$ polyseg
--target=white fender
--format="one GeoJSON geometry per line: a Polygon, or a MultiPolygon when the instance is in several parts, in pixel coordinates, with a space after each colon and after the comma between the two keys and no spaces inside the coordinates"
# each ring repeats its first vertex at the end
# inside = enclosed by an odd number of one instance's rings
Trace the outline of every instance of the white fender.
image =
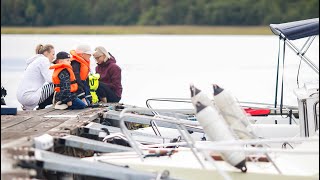
{"type": "MultiPolygon", "coordinates": [[[[192,96],[191,98],[195,104],[194,105],[196,109],[196,116],[198,121],[203,128],[204,131],[209,138],[215,141],[233,140],[237,139],[234,136],[234,135],[223,118],[221,114],[213,107],[215,106],[208,105],[210,106],[205,105],[199,100],[200,101],[195,101],[196,96],[192,96]]],[[[246,172],[247,168],[246,167],[246,158],[244,152],[239,152],[236,151],[232,152],[222,152],[221,154],[224,160],[229,163],[233,166],[239,169],[244,172],[246,172]]],[[[205,102],[209,100],[210,102],[210,99],[204,100],[205,96],[203,94],[202,98],[205,102]]],[[[196,95],[196,92],[191,92],[192,95],[196,95]]],[[[191,88],[191,91],[195,89],[191,88]]],[[[234,146],[238,146],[240,145],[236,145],[234,146]]]]}
{"type": "Polygon", "coordinates": [[[207,95],[203,92],[201,91],[193,85],[190,85],[191,96],[191,98],[192,96],[191,101],[195,109],[197,107],[195,106],[198,101],[199,101],[203,104],[207,106],[212,106],[213,104],[212,100],[209,99],[207,95]]]}
{"type": "Polygon", "coordinates": [[[228,92],[222,88],[221,88],[217,85],[214,84],[213,86],[214,94],[213,92],[214,98],[214,102],[216,106],[220,109],[222,115],[231,128],[237,135],[240,139],[252,139],[256,137],[247,116],[244,111],[240,106],[237,100],[228,92]]]}

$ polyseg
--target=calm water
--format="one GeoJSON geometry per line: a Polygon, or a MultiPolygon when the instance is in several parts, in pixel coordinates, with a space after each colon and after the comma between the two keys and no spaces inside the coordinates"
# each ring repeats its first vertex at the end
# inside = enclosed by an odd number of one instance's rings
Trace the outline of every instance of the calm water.
{"type": "MultiPolygon", "coordinates": [[[[278,37],[274,36],[225,36],[203,35],[199,36],[173,35],[1,35],[1,84],[7,89],[8,94],[5,98],[8,105],[20,108],[20,104],[16,99],[17,88],[25,67],[25,60],[34,54],[35,46],[40,43],[49,43],[54,45],[56,52],[63,51],[68,51],[81,43],[86,43],[94,47],[102,45],[115,56],[119,65],[122,69],[123,96],[120,102],[133,105],[145,107],[145,101],[150,98],[190,98],[189,84],[193,83],[209,95],[212,93],[211,84],[215,83],[229,90],[241,101],[246,101],[274,103],[277,58],[278,54],[278,37]]],[[[284,83],[284,103],[297,105],[293,90],[298,87],[296,81],[299,62],[299,58],[287,47],[286,52],[284,83]]],[[[318,75],[311,70],[302,62],[299,78],[301,82],[318,80],[318,75]]],[[[319,66],[319,40],[318,36],[306,55],[319,66]]],[[[159,108],[168,107],[168,104],[159,104],[153,103],[154,107],[159,108]]],[[[305,40],[297,40],[297,46],[301,47],[305,40]]],[[[92,72],[94,72],[95,63],[92,58],[91,63],[92,72]]],[[[180,107],[180,103],[173,106],[180,107]]]]}

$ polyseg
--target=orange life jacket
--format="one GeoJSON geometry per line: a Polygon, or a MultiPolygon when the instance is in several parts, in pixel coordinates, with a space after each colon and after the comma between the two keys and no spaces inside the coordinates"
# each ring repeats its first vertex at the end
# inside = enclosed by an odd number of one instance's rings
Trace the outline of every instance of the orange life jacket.
{"type": "Polygon", "coordinates": [[[71,50],[70,53],[72,55],[70,59],[72,61],[74,60],[80,63],[80,76],[81,80],[86,80],[89,74],[90,68],[90,63],[91,62],[87,61],[78,55],[75,51],[76,50],[71,50]]]}
{"type": "Polygon", "coordinates": [[[67,69],[70,75],[70,92],[76,92],[78,89],[78,84],[76,83],[76,79],[74,73],[72,69],[72,66],[68,64],[64,64],[65,63],[61,64],[57,64],[50,66],[50,69],[54,69],[54,71],[52,77],[53,84],[55,85],[55,90],[56,92],[60,92],[60,83],[59,74],[63,69],[67,69]]]}

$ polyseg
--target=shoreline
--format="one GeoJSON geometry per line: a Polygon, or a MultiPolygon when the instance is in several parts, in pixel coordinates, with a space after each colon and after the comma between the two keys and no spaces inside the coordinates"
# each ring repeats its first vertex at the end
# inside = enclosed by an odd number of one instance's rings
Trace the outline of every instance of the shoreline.
{"type": "Polygon", "coordinates": [[[184,25],[178,26],[72,26],[68,25],[66,26],[60,26],[38,27],[11,27],[7,26],[1,27],[1,34],[98,34],[109,34],[113,35],[134,34],[152,34],[175,35],[272,35],[269,26],[182,26],[184,25]]]}

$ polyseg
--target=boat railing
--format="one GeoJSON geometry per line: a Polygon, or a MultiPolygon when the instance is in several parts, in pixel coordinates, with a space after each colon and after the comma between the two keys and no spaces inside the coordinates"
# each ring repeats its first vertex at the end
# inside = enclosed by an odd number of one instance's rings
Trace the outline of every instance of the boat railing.
{"type": "MultiPolygon", "coordinates": [[[[144,115],[134,114],[128,112],[142,112],[151,111],[149,112],[156,110],[157,112],[166,111],[166,110],[159,109],[139,108],[126,108],[120,112],[120,126],[121,130],[123,133],[128,139],[130,144],[136,151],[139,155],[143,155],[143,152],[138,148],[138,144],[132,137],[127,128],[125,124],[125,120],[124,119],[128,117],[136,117],[142,119],[144,118],[150,120],[154,126],[156,126],[155,121],[159,121],[163,122],[170,123],[177,125],[183,125],[189,127],[191,127],[197,129],[202,130],[202,128],[199,123],[195,121],[191,121],[172,117],[160,115],[156,115],[152,117],[144,115]]],[[[159,135],[159,133],[154,132],[157,134],[159,135]]],[[[185,127],[184,127],[186,131],[187,131],[185,127]]],[[[159,131],[159,129],[156,130],[159,131]]]]}
{"type": "MultiPolygon", "coordinates": [[[[147,99],[146,101],[146,105],[149,109],[153,109],[150,103],[153,101],[171,102],[178,103],[191,103],[191,99],[189,98],[150,98],[152,99],[147,99]]],[[[158,115],[159,113],[155,111],[151,111],[154,115],[158,115]]],[[[193,109],[192,111],[194,111],[193,109]]]]}
{"type": "MultiPolygon", "coordinates": [[[[188,146],[195,157],[200,164],[202,168],[207,169],[206,165],[205,164],[205,159],[206,159],[212,163],[223,178],[227,180],[231,180],[231,177],[217,165],[214,159],[210,157],[209,153],[207,153],[196,147],[196,143],[187,131],[186,126],[192,126],[196,127],[199,126],[199,122],[189,121],[187,120],[160,115],[155,115],[152,119],[152,120],[165,122],[175,124],[177,129],[181,135],[185,140],[186,145],[188,146]],[[201,153],[205,158],[199,157],[201,153]]],[[[120,114],[120,126],[121,130],[128,140],[131,146],[136,152],[139,156],[142,162],[145,156],[145,155],[142,149],[140,148],[139,143],[136,142],[129,132],[129,131],[126,126],[124,121],[124,117],[135,117],[139,116],[141,118],[146,117],[144,118],[150,119],[150,116],[146,116],[129,113],[130,112],[140,112],[138,111],[144,112],[149,110],[150,111],[154,111],[158,112],[165,111],[167,110],[158,109],[140,108],[127,108],[123,110],[122,110],[120,114]]]]}
{"type": "MultiPolygon", "coordinates": [[[[278,104],[275,108],[274,105],[275,104],[267,103],[252,102],[246,101],[239,101],[240,106],[245,108],[264,109],[268,108],[267,109],[271,110],[270,114],[278,115],[277,114],[283,115],[298,114],[299,110],[298,111],[298,106],[287,105],[283,105],[282,107],[278,104]]],[[[191,104],[191,98],[151,98],[146,100],[146,106],[150,109],[155,109],[151,106],[151,102],[155,102],[156,101],[160,102],[177,103],[187,103],[191,104]]],[[[177,110],[179,109],[173,109],[172,112],[179,112],[184,113],[182,112],[189,113],[195,113],[193,109],[183,109],[177,110]]],[[[153,110],[154,111],[150,111],[155,115],[160,114],[158,112],[153,110]]]]}
{"type": "Polygon", "coordinates": [[[177,129],[185,141],[183,142],[168,143],[149,145],[143,145],[143,147],[132,137],[127,128],[124,121],[125,117],[136,117],[150,119],[150,116],[147,116],[130,113],[131,112],[138,112],[155,111],[160,112],[164,110],[160,109],[137,108],[127,108],[120,112],[120,126],[121,130],[128,140],[130,145],[136,152],[139,156],[142,161],[143,161],[146,154],[143,150],[143,148],[161,148],[168,149],[167,146],[179,146],[183,145],[189,148],[201,166],[202,168],[206,169],[205,159],[212,163],[220,174],[222,176],[226,179],[230,179],[229,175],[226,172],[222,171],[213,158],[211,158],[209,151],[227,152],[234,151],[242,151],[246,153],[261,153],[266,156],[269,162],[271,162],[279,174],[283,174],[267,153],[276,153],[315,154],[319,154],[319,150],[301,150],[289,149],[269,148],[268,146],[264,146],[264,148],[258,147],[252,147],[250,146],[246,147],[230,148],[230,145],[252,145],[272,143],[286,142],[290,142],[301,143],[301,142],[319,140],[319,138],[301,138],[297,137],[291,138],[284,138],[262,139],[243,140],[207,142],[196,142],[191,136],[185,126],[191,126],[201,128],[198,122],[181,119],[176,117],[172,117],[160,115],[156,115],[151,119],[154,121],[160,121],[175,124],[177,129]],[[203,157],[199,156],[202,155],[203,157]]]}

